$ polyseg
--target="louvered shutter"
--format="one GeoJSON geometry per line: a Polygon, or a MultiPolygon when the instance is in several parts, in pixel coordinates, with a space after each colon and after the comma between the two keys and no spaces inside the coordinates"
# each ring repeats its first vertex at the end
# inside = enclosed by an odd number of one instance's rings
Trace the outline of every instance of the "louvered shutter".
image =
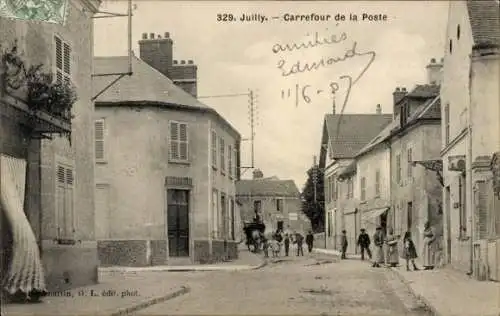
{"type": "Polygon", "coordinates": [[[225,143],[223,138],[221,137],[219,141],[220,151],[220,157],[221,163],[220,161],[221,167],[221,171],[225,171],[225,143]]]}
{"type": "Polygon", "coordinates": [[[232,146],[230,145],[228,145],[228,170],[229,174],[232,178],[233,174],[232,156],[233,154],[232,146]]]}
{"type": "Polygon", "coordinates": [[[74,229],[73,220],[74,216],[73,201],[73,184],[74,180],[73,175],[73,170],[69,168],[66,168],[66,172],[65,203],[65,217],[64,228],[65,226],[64,233],[65,237],[69,239],[73,237],[74,229]]]}
{"type": "Polygon", "coordinates": [[[71,73],[71,50],[70,46],[66,43],[65,42],[63,46],[64,50],[63,49],[64,62],[63,67],[64,79],[66,83],[70,83],[71,73]]]}
{"type": "Polygon", "coordinates": [[[188,158],[188,130],[187,124],[183,123],[179,123],[179,159],[183,160],[187,160],[188,158]]]}
{"type": "Polygon", "coordinates": [[[56,78],[57,82],[62,82],[64,78],[63,77],[63,45],[62,41],[59,37],[55,37],[55,57],[56,71],[55,69],[56,74],[56,78]]]}
{"type": "Polygon", "coordinates": [[[215,131],[212,131],[211,134],[211,142],[212,154],[211,152],[212,160],[212,166],[216,168],[217,166],[217,136],[215,131]]]}
{"type": "Polygon", "coordinates": [[[95,156],[96,160],[104,160],[105,158],[104,145],[104,128],[105,128],[104,124],[104,120],[98,120],[96,121],[95,122],[95,156]]]}
{"type": "Polygon", "coordinates": [[[57,181],[56,188],[56,221],[57,237],[60,238],[64,235],[65,210],[65,168],[61,166],[57,166],[56,183],[57,181]]]}
{"type": "Polygon", "coordinates": [[[485,181],[478,181],[477,184],[476,201],[477,223],[476,230],[478,239],[483,239],[487,237],[488,229],[487,223],[488,221],[488,201],[487,186],[485,181]]]}
{"type": "Polygon", "coordinates": [[[171,122],[170,125],[170,155],[171,159],[176,160],[180,159],[179,158],[179,124],[176,122],[171,122]]]}

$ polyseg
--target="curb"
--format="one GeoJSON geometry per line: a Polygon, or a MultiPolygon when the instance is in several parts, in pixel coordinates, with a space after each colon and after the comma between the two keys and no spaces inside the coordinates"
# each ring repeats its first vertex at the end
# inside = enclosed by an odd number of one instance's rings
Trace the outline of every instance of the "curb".
{"type": "Polygon", "coordinates": [[[400,280],[406,285],[411,293],[427,307],[431,311],[434,316],[445,316],[438,312],[438,311],[429,300],[422,295],[418,293],[412,288],[411,283],[411,282],[406,279],[399,271],[398,269],[394,268],[391,267],[390,270],[397,275],[400,280]]]}
{"type": "Polygon", "coordinates": [[[181,286],[180,288],[169,293],[165,295],[160,296],[147,299],[141,302],[127,307],[121,308],[116,311],[107,313],[106,314],[110,316],[122,316],[144,309],[148,307],[177,297],[186,294],[190,292],[190,288],[186,286],[181,286]]]}

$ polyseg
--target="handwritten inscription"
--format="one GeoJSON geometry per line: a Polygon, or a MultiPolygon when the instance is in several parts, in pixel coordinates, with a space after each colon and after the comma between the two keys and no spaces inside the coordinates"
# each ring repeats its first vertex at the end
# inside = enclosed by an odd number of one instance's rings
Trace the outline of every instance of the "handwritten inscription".
{"type": "MultiPolygon", "coordinates": [[[[292,98],[295,102],[296,107],[300,103],[304,102],[308,104],[314,101],[315,97],[327,94],[330,95],[335,95],[340,88],[339,82],[331,82],[326,85],[315,86],[308,84],[304,85],[296,84],[291,88],[281,90],[281,99],[290,99],[292,98]]],[[[343,80],[349,85],[350,80],[343,80]]],[[[341,79],[348,79],[347,77],[341,79]]]]}

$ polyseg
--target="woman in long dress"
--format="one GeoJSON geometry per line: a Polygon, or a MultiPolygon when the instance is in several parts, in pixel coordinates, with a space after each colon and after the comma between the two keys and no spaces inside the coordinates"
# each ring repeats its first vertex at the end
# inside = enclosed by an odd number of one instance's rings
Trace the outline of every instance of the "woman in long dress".
{"type": "Polygon", "coordinates": [[[384,236],[381,227],[377,227],[375,233],[373,237],[374,242],[373,257],[373,263],[372,267],[380,267],[380,265],[384,263],[384,254],[383,250],[384,236]]]}
{"type": "Polygon", "coordinates": [[[386,238],[385,242],[386,242],[388,248],[387,253],[387,265],[388,263],[391,267],[395,267],[398,265],[399,261],[399,255],[398,246],[399,236],[394,235],[393,228],[389,228],[389,233],[386,238]]]}
{"type": "Polygon", "coordinates": [[[435,245],[436,235],[435,231],[433,227],[431,227],[430,222],[426,221],[424,228],[423,237],[424,235],[423,244],[423,262],[424,270],[430,270],[434,268],[435,262],[435,245]]]}

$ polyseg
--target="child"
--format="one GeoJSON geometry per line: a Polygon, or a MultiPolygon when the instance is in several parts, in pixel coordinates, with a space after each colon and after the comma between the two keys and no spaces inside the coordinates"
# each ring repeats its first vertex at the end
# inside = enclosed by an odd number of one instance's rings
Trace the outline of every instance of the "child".
{"type": "Polygon", "coordinates": [[[403,242],[404,244],[404,252],[403,256],[406,260],[406,267],[407,271],[410,271],[409,264],[410,260],[412,263],[414,271],[418,271],[419,270],[415,264],[415,260],[417,257],[416,247],[415,247],[414,243],[411,238],[411,232],[407,231],[404,236],[403,242]]]}
{"type": "Polygon", "coordinates": [[[274,238],[271,244],[273,257],[278,257],[279,255],[280,249],[280,245],[277,239],[278,238],[274,238]]]}

